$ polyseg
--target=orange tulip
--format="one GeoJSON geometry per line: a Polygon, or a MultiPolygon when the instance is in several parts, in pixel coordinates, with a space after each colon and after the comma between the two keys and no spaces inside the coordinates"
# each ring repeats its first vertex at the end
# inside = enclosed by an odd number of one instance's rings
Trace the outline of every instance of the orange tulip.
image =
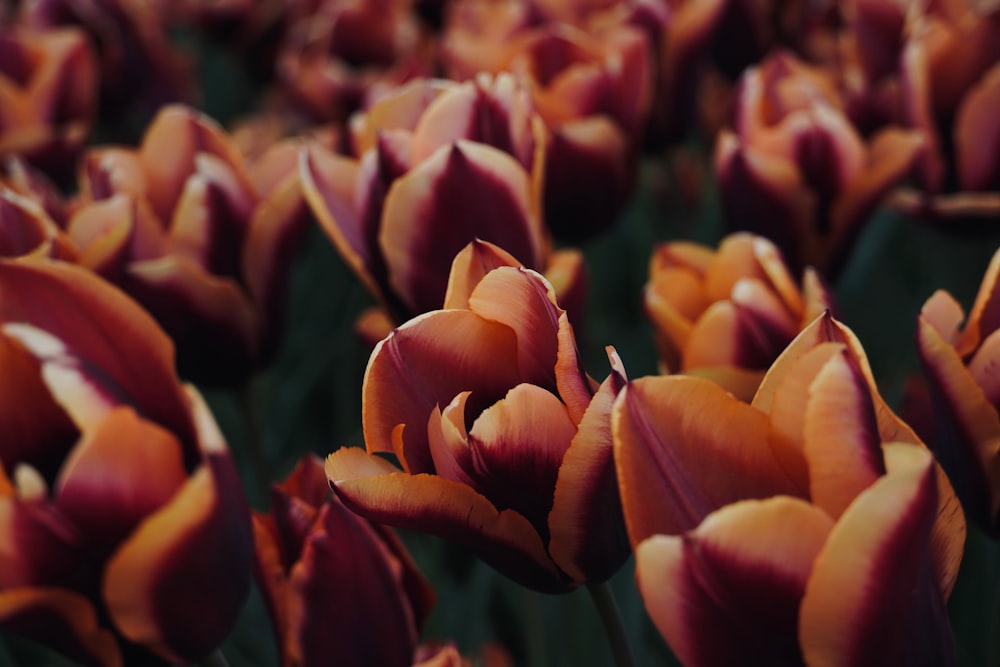
{"type": "Polygon", "coordinates": [[[253,513],[258,580],[271,614],[283,667],[304,667],[329,664],[334,655],[338,665],[364,667],[370,665],[407,667],[414,663],[418,634],[434,602],[434,593],[412,561],[401,542],[391,530],[356,516],[331,494],[321,461],[314,457],[304,458],[285,482],[272,488],[270,514],[253,513]]]}
{"type": "Polygon", "coordinates": [[[85,35],[81,31],[73,29],[50,30],[0,24],[0,113],[0,160],[14,156],[20,156],[58,180],[72,175],[72,166],[90,135],[97,107],[97,77],[95,57],[85,35]]]}
{"type": "Polygon", "coordinates": [[[524,585],[546,592],[566,591],[582,583],[601,582],[617,570],[628,555],[611,455],[609,411],[613,399],[625,380],[621,364],[611,350],[612,372],[600,387],[581,370],[572,330],[564,311],[557,306],[551,286],[537,272],[502,265],[472,285],[453,273],[448,308],[419,316],[398,328],[377,346],[370,359],[363,386],[363,428],[367,451],[344,447],[327,457],[326,473],[343,503],[369,519],[435,534],[467,546],[494,568],[524,585]],[[401,468],[376,454],[394,453],[401,468]]]}
{"type": "Polygon", "coordinates": [[[957,574],[965,539],[965,521],[949,482],[909,427],[892,413],[878,394],[862,349],[850,330],[823,314],[791,343],[768,371],[751,404],[745,404],[712,383],[685,376],[645,378],[630,383],[616,399],[612,419],[619,484],[630,539],[636,548],[640,586],[653,619],[685,664],[724,664],[735,655],[763,655],[769,664],[911,664],[925,649],[934,661],[948,658],[950,635],[943,609],[957,574]],[[910,653],[915,628],[926,641],[910,653]],[[715,591],[710,581],[731,582],[715,591]]]}
{"type": "Polygon", "coordinates": [[[738,232],[722,240],[717,251],[689,242],[664,243],[655,249],[650,264],[650,277],[644,291],[644,307],[652,324],[664,372],[693,373],[709,377],[745,400],[751,399],[765,371],[797,334],[824,311],[833,309],[832,296],[814,271],[807,269],[800,288],[785,265],[779,250],[766,238],[738,232]]]}
{"type": "Polygon", "coordinates": [[[999,251],[992,259],[967,319],[961,307],[946,291],[938,291],[927,301],[920,313],[917,340],[933,408],[937,453],[956,486],[964,508],[985,530],[994,535],[1000,530],[1000,393],[994,368],[997,362],[997,343],[1000,339],[1000,312],[997,308],[1000,255],[999,251]]]}
{"type": "Polygon", "coordinates": [[[0,630],[20,633],[59,650],[79,662],[107,667],[129,664],[190,663],[207,655],[227,636],[248,594],[252,552],[250,520],[238,474],[208,409],[192,387],[182,387],[175,376],[170,341],[143,310],[121,292],[78,266],[45,260],[0,260],[0,421],[0,543],[0,630]]]}
{"type": "Polygon", "coordinates": [[[175,341],[181,373],[204,383],[238,384],[273,351],[280,327],[281,298],[296,241],[308,219],[295,168],[297,149],[291,144],[281,143],[249,165],[218,125],[188,107],[170,106],[161,111],[150,125],[139,148],[106,147],[89,150],[82,165],[82,197],[66,230],[82,251],[81,263],[122,287],[148,309],[175,341]]]}

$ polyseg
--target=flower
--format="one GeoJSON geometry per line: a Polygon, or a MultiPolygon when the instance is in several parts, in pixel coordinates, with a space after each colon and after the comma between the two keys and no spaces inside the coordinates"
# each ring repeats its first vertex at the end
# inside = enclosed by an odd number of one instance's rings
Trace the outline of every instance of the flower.
{"type": "Polygon", "coordinates": [[[344,157],[311,145],[303,153],[299,171],[310,208],[347,263],[376,298],[391,323],[400,324],[421,313],[439,309],[444,300],[453,258],[474,239],[492,243],[514,259],[512,263],[537,270],[575,265],[581,274],[580,254],[552,255],[539,210],[543,158],[540,120],[534,115],[527,93],[508,73],[461,84],[436,80],[416,80],[381,99],[351,121],[351,143],[358,158],[344,157]]]}
{"type": "Polygon", "coordinates": [[[933,411],[936,452],[953,481],[966,512],[987,532],[996,536],[1000,527],[1000,396],[995,369],[998,360],[997,343],[1000,339],[1000,319],[997,307],[1000,255],[1000,251],[993,256],[971,310],[966,318],[962,308],[952,296],[943,290],[937,291],[923,306],[918,319],[917,343],[933,411]]]}
{"type": "Polygon", "coordinates": [[[643,294],[644,310],[652,323],[664,372],[696,373],[711,378],[741,398],[751,399],[767,369],[798,333],[824,311],[833,310],[832,296],[814,270],[806,269],[800,289],[785,265],[779,250],[765,238],[746,233],[734,233],[723,239],[716,251],[690,242],[664,243],[655,248],[650,264],[650,277],[643,294]]]}
{"type": "Polygon", "coordinates": [[[329,455],[326,473],[344,504],[369,519],[426,532],[464,544],[501,573],[536,590],[561,593],[583,583],[603,581],[619,568],[628,554],[612,464],[609,413],[612,400],[625,379],[618,355],[609,349],[612,371],[600,387],[581,370],[572,330],[564,311],[558,307],[550,284],[531,270],[504,266],[487,273],[470,291],[455,286],[451,307],[419,316],[395,330],[374,349],[364,378],[362,423],[367,452],[347,446],[329,455]],[[376,454],[394,453],[402,469],[376,454]]]}
{"type": "Polygon", "coordinates": [[[752,650],[770,663],[843,664],[912,664],[914,656],[946,661],[951,638],[943,608],[955,582],[965,541],[965,521],[951,485],[921,442],[878,396],[863,350],[851,331],[824,313],[795,339],[769,369],[750,405],[708,381],[688,376],[651,377],[633,381],[618,395],[612,413],[616,465],[629,537],[636,549],[640,588],[654,622],[685,664],[721,664],[752,650]]]}
{"type": "Polygon", "coordinates": [[[887,127],[866,142],[845,115],[833,80],[825,73],[781,51],[743,74],[735,104],[734,129],[721,132],[716,143],[715,160],[726,222],[730,229],[746,229],[769,237],[781,248],[795,273],[810,264],[831,278],[841,268],[866,220],[887,193],[907,175],[923,152],[926,143],[919,132],[887,127]]]}
{"type": "Polygon", "coordinates": [[[123,288],[153,314],[176,343],[181,375],[212,384],[239,384],[274,351],[280,331],[283,289],[297,241],[309,220],[295,169],[297,147],[283,141],[249,165],[223,131],[211,120],[186,106],[166,106],[152,121],[139,148],[107,147],[91,149],[83,159],[80,200],[66,230],[82,251],[81,263],[123,288]]]}
{"type": "Polygon", "coordinates": [[[170,341],[137,304],[90,272],[67,263],[37,260],[0,260],[0,429],[4,434],[0,454],[0,630],[20,633],[60,650],[74,660],[93,665],[188,663],[208,655],[228,634],[249,592],[252,550],[249,515],[238,474],[213,419],[196,391],[177,382],[170,341]]]}
{"type": "Polygon", "coordinates": [[[72,166],[90,135],[97,107],[97,73],[94,55],[85,35],[77,29],[32,29],[24,26],[0,25],[0,114],[0,160],[18,155],[56,179],[64,179],[72,175],[72,166]]]}
{"type": "Polygon", "coordinates": [[[413,664],[419,631],[434,602],[434,594],[393,531],[355,515],[331,494],[321,461],[312,455],[303,459],[284,483],[272,487],[270,514],[253,513],[258,581],[272,616],[283,667],[329,664],[330,656],[336,655],[338,664],[349,666],[379,665],[408,667],[413,664]]]}

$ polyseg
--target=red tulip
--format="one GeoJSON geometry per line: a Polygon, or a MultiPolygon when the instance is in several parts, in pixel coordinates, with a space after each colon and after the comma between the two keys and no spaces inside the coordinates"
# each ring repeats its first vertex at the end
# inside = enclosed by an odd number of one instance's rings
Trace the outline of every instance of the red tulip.
{"type": "Polygon", "coordinates": [[[75,660],[94,665],[189,663],[207,655],[227,636],[248,594],[252,547],[249,516],[237,473],[210,413],[193,387],[182,387],[174,375],[171,342],[139,306],[90,272],[59,261],[0,261],[0,427],[0,542],[6,545],[0,558],[0,630],[20,633],[58,649],[75,660]]]}
{"type": "Polygon", "coordinates": [[[281,664],[286,667],[329,664],[331,656],[337,656],[337,664],[347,667],[374,665],[409,667],[414,661],[418,635],[435,597],[394,532],[357,516],[332,495],[321,462],[313,456],[303,459],[285,482],[272,488],[272,509],[269,514],[253,513],[258,580],[270,611],[278,641],[281,664]]]}
{"type": "Polygon", "coordinates": [[[72,166],[90,135],[97,107],[96,87],[98,82],[94,54],[84,34],[76,29],[35,29],[0,23],[0,113],[0,159],[19,156],[57,179],[64,179],[72,173],[72,166]]]}
{"type": "MultiPolygon", "coordinates": [[[[487,273],[462,300],[468,305],[427,313],[401,326],[375,348],[367,369],[363,389],[363,426],[367,452],[345,447],[327,457],[326,472],[343,503],[369,519],[428,532],[464,544],[500,572],[529,587],[548,592],[564,591],[583,583],[603,581],[618,569],[628,554],[612,467],[609,409],[625,377],[616,355],[611,351],[612,372],[600,387],[581,370],[571,327],[564,311],[556,305],[551,286],[540,275],[522,268],[501,267],[487,273]],[[402,468],[377,455],[383,452],[394,453],[402,468]]],[[[468,291],[456,287],[456,297],[468,291]]]]}
{"type": "Polygon", "coordinates": [[[988,268],[973,306],[967,317],[958,303],[947,292],[937,291],[926,303],[920,313],[917,340],[933,408],[937,453],[954,482],[965,509],[986,531],[995,536],[1000,528],[1000,393],[994,369],[998,360],[997,343],[1000,339],[1000,312],[997,307],[1000,253],[996,253],[988,268]]]}
{"type": "Polygon", "coordinates": [[[280,326],[281,298],[295,243],[308,219],[295,168],[297,149],[291,144],[278,144],[252,164],[247,164],[227,135],[211,120],[186,107],[170,106],[158,113],[138,149],[111,147],[92,149],[83,160],[81,201],[68,225],[69,236],[81,247],[82,264],[123,287],[154,315],[176,342],[181,373],[206,383],[238,384],[273,351],[280,326]]]}
{"type": "Polygon", "coordinates": [[[748,229],[773,239],[796,271],[809,264],[832,276],[842,265],[865,222],[891,188],[907,175],[926,147],[920,133],[887,128],[866,142],[843,113],[841,100],[829,76],[781,52],[743,74],[736,104],[734,129],[722,132],[716,144],[715,159],[727,225],[734,229],[748,229]]]}

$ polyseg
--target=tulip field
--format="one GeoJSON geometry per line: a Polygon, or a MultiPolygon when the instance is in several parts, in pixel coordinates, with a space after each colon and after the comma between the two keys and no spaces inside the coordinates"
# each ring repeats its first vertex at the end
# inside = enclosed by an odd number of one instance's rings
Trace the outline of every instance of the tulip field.
{"type": "Polygon", "coordinates": [[[0,0],[0,667],[303,667],[1000,666],[1000,5],[942,0],[0,0]]]}

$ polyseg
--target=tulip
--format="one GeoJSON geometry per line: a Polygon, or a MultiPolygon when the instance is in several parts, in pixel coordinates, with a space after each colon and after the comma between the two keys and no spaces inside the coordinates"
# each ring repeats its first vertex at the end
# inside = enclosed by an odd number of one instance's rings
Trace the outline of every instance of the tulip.
{"type": "Polygon", "coordinates": [[[66,231],[81,248],[82,264],[119,285],[146,307],[175,340],[182,374],[202,382],[237,385],[273,352],[279,333],[284,287],[296,243],[308,219],[295,168],[297,149],[291,143],[279,143],[252,164],[247,164],[225,133],[211,120],[182,105],[163,109],[151,123],[139,148],[99,147],[86,153],[82,168],[82,196],[66,231]]]}
{"type": "Polygon", "coordinates": [[[964,544],[965,522],[953,488],[915,434],[878,396],[864,353],[852,332],[825,313],[804,330],[772,365],[750,405],[701,378],[675,376],[634,380],[618,395],[612,416],[616,465],[629,538],[636,549],[640,588],[653,619],[685,664],[724,664],[735,655],[763,655],[767,664],[922,664],[913,660],[947,661],[951,638],[943,610],[956,578],[964,544]],[[714,593],[707,581],[732,582],[714,593]],[[927,639],[910,653],[911,636],[927,639]],[[872,644],[868,634],[885,637],[883,644],[872,644]],[[891,572],[877,564],[892,562],[891,572]]]}
{"type": "Polygon", "coordinates": [[[434,602],[433,592],[410,558],[401,542],[391,530],[358,517],[332,495],[320,460],[312,456],[303,459],[284,483],[272,487],[270,514],[253,513],[258,581],[272,617],[283,667],[329,664],[331,656],[337,656],[337,664],[348,666],[381,665],[407,667],[414,663],[418,634],[434,602]]]}
{"type": "Polygon", "coordinates": [[[88,665],[188,663],[204,658],[228,635],[249,591],[252,551],[250,519],[238,474],[208,409],[193,388],[182,386],[175,377],[171,342],[136,303],[88,271],[66,263],[37,260],[0,260],[0,432],[0,541],[5,545],[0,560],[0,630],[23,634],[88,665]]]}
{"type": "Polygon", "coordinates": [[[36,0],[21,4],[21,22],[38,30],[62,27],[81,29],[94,42],[98,56],[99,83],[91,80],[87,85],[88,95],[100,83],[101,108],[104,113],[120,114],[130,110],[148,113],[166,103],[191,98],[189,67],[171,45],[165,29],[163,11],[168,3],[138,2],[131,0],[36,0]]]}
{"type": "Polygon", "coordinates": [[[926,146],[921,133],[888,127],[865,142],[842,111],[842,102],[828,76],[781,52],[743,74],[736,103],[734,129],[722,131],[716,143],[715,162],[727,225],[734,229],[748,229],[772,239],[781,248],[795,272],[810,264],[832,278],[846,260],[852,246],[868,218],[887,193],[907,175],[926,146]]]}
{"type": "Polygon", "coordinates": [[[317,120],[341,122],[364,105],[367,95],[374,89],[398,85],[410,79],[430,75],[432,71],[430,41],[410,0],[351,0],[345,3],[325,0],[312,12],[304,14],[290,26],[276,63],[276,74],[283,88],[297,106],[317,120]]]}
{"type": "Polygon", "coordinates": [[[0,185],[0,257],[11,258],[30,255],[60,259],[72,260],[76,258],[77,252],[74,245],[38,201],[21,195],[12,190],[0,185]]]}
{"type": "Polygon", "coordinates": [[[0,61],[0,159],[19,156],[57,179],[64,179],[72,173],[71,166],[88,139],[93,125],[97,104],[96,92],[97,75],[94,55],[85,35],[77,29],[35,30],[24,26],[0,25],[0,50],[4,54],[0,61]]]}
{"type": "Polygon", "coordinates": [[[954,482],[965,511],[988,533],[996,536],[1000,527],[1000,394],[994,370],[1000,320],[997,315],[998,277],[1000,273],[1000,253],[996,253],[989,265],[972,308],[967,317],[956,300],[944,290],[937,291],[923,306],[918,321],[917,344],[933,408],[936,452],[954,482]]]}
{"type": "Polygon", "coordinates": [[[528,587],[545,592],[562,592],[584,583],[602,583],[621,566],[628,554],[612,464],[609,413],[613,398],[624,383],[624,372],[615,352],[608,350],[613,370],[600,386],[582,371],[572,331],[565,313],[556,303],[551,285],[534,271],[504,266],[488,272],[470,292],[453,281],[457,306],[424,314],[399,327],[376,347],[368,363],[362,390],[362,424],[367,452],[348,446],[327,457],[326,474],[344,504],[368,519],[427,532],[462,544],[503,574],[528,587]],[[377,455],[392,452],[401,467],[377,455]]]}
{"type": "Polygon", "coordinates": [[[644,291],[644,308],[653,325],[663,372],[695,373],[709,377],[747,401],[751,399],[766,370],[798,333],[824,311],[833,309],[832,298],[816,272],[807,268],[800,288],[788,270],[778,249],[767,239],[746,233],[735,233],[722,240],[717,251],[689,242],[664,243],[655,249],[650,264],[650,277],[644,291]]]}
{"type": "MultiPolygon", "coordinates": [[[[387,96],[350,122],[351,142],[358,159],[340,156],[312,145],[303,153],[299,171],[310,208],[344,259],[386,312],[383,320],[399,325],[416,315],[442,307],[453,259],[469,243],[478,239],[500,247],[511,259],[508,263],[544,271],[548,265],[572,276],[582,274],[579,254],[550,255],[548,239],[538,211],[542,174],[541,127],[524,89],[508,74],[461,84],[432,80],[416,80],[387,96]]],[[[572,291],[580,278],[560,280],[572,291]]]]}

